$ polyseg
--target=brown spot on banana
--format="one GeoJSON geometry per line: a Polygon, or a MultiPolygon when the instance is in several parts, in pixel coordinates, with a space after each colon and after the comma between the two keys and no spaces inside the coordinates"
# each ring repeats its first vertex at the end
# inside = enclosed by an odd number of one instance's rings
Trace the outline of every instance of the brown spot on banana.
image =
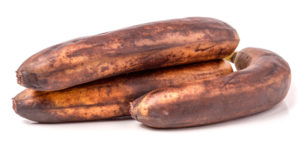
{"type": "Polygon", "coordinates": [[[30,89],[25,90],[16,96],[13,100],[13,108],[17,114],[23,117],[34,121],[48,123],[83,121],[107,119],[123,116],[129,116],[129,102],[156,88],[180,84],[182,83],[218,77],[232,72],[232,68],[229,63],[221,60],[214,61],[177,66],[154,70],[151,70],[128,74],[100,80],[86,84],[58,91],[47,92],[43,91],[37,91],[30,89]]]}
{"type": "Polygon", "coordinates": [[[18,83],[26,87],[41,91],[48,91],[59,90],[99,79],[137,71],[197,62],[224,58],[234,51],[240,41],[236,30],[227,24],[217,19],[198,17],[192,18],[186,18],[155,22],[134,26],[119,30],[92,36],[80,38],[55,45],[39,52],[28,59],[21,65],[17,71],[17,75],[18,83]]]}
{"type": "Polygon", "coordinates": [[[171,87],[164,87],[150,92],[132,102],[130,110],[133,118],[150,127],[159,128],[175,128],[188,127],[216,123],[238,118],[247,116],[267,110],[271,108],[283,100],[287,93],[290,85],[291,77],[291,73],[289,65],[283,58],[272,52],[264,49],[252,48],[245,48],[234,55],[234,62],[238,71],[225,76],[220,77],[209,80],[200,81],[196,83],[192,83],[171,87]]]}

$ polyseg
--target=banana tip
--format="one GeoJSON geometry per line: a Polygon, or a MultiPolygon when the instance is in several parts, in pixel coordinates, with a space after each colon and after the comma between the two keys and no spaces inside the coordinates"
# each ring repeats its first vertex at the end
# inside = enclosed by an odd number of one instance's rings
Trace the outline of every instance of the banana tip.
{"type": "Polygon", "coordinates": [[[22,85],[23,84],[23,80],[22,77],[23,79],[22,74],[20,71],[16,71],[17,81],[18,84],[22,85]]]}
{"type": "Polygon", "coordinates": [[[129,110],[130,114],[133,119],[137,119],[137,118],[134,113],[134,109],[133,102],[128,103],[130,104],[130,109],[129,110]]]}
{"type": "Polygon", "coordinates": [[[225,61],[226,60],[230,62],[234,63],[236,57],[237,51],[234,51],[234,52],[229,55],[230,56],[225,57],[225,61]]]}
{"type": "Polygon", "coordinates": [[[15,99],[13,98],[12,97],[13,104],[13,108],[16,113],[17,111],[17,104],[15,99]]]}

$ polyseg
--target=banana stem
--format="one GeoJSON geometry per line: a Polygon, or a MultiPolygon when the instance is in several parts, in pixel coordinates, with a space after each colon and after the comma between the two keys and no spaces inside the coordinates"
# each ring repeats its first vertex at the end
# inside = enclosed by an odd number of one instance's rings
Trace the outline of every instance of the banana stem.
{"type": "Polygon", "coordinates": [[[228,56],[224,58],[224,59],[233,63],[234,63],[235,58],[237,53],[239,52],[235,51],[228,56]]]}

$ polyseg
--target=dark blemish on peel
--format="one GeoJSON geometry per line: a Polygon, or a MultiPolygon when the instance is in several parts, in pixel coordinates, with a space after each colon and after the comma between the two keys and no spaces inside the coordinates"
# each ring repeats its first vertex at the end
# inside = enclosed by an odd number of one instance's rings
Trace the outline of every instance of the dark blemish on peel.
{"type": "Polygon", "coordinates": [[[112,87],[110,87],[108,86],[106,91],[106,95],[109,96],[110,96],[110,95],[112,91],[112,87]]]}
{"type": "Polygon", "coordinates": [[[108,66],[104,66],[102,67],[101,68],[101,72],[104,72],[110,68],[108,66]]]}
{"type": "Polygon", "coordinates": [[[217,55],[218,59],[220,57],[223,52],[223,50],[225,49],[221,48],[217,55]]]}
{"type": "Polygon", "coordinates": [[[204,48],[200,48],[200,45],[198,45],[196,49],[193,51],[197,52],[201,51],[205,51],[209,49],[215,47],[213,46],[212,46],[204,48]]]}

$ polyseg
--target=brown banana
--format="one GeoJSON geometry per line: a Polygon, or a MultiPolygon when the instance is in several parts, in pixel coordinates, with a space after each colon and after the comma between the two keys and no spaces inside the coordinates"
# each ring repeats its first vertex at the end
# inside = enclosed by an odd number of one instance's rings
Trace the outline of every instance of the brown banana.
{"type": "Polygon", "coordinates": [[[17,78],[20,85],[33,89],[41,91],[48,91],[59,90],[100,79],[127,73],[170,66],[224,58],[233,52],[239,43],[239,38],[236,30],[227,24],[216,19],[200,17],[195,17],[191,18],[187,18],[162,21],[133,26],[124,29],[76,39],[58,44],[43,50],[32,56],[23,63],[17,71],[17,78]]]}
{"type": "Polygon", "coordinates": [[[286,61],[275,53],[264,49],[252,48],[246,48],[233,55],[234,63],[238,71],[225,76],[220,77],[209,80],[205,80],[194,83],[185,84],[172,87],[168,87],[154,90],[137,99],[131,103],[131,113],[133,118],[141,122],[145,125],[156,128],[175,128],[188,127],[216,123],[229,120],[247,116],[267,110],[271,108],[283,100],[287,93],[290,85],[291,77],[290,67],[286,61]]]}
{"type": "Polygon", "coordinates": [[[222,76],[232,72],[231,64],[220,59],[219,61],[213,61],[165,68],[163,69],[151,70],[128,74],[106,79],[103,79],[93,82],[58,91],[47,92],[43,91],[37,91],[30,89],[25,90],[16,96],[13,100],[13,107],[16,113],[23,117],[34,121],[48,123],[82,121],[108,119],[123,116],[129,116],[129,102],[142,95],[156,88],[173,85],[177,85],[182,83],[222,76]]]}

